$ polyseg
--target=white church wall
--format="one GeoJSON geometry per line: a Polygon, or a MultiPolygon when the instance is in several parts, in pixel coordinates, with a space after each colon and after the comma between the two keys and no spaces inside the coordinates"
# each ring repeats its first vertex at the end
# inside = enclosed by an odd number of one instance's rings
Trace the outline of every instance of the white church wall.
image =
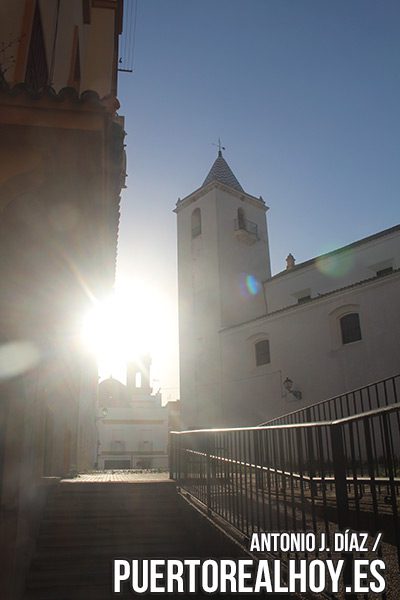
{"type": "Polygon", "coordinates": [[[177,211],[178,221],[178,253],[179,309],[181,392],[181,396],[191,400],[185,403],[185,410],[182,416],[184,426],[190,427],[194,423],[206,423],[211,414],[213,419],[219,418],[215,411],[219,408],[220,353],[218,332],[220,328],[220,290],[217,240],[218,242],[216,200],[216,190],[213,188],[196,200],[177,211]],[[201,213],[201,233],[192,237],[192,212],[199,207],[201,213]]]}
{"type": "Polygon", "coordinates": [[[217,189],[218,255],[221,292],[221,323],[222,327],[255,318],[265,313],[265,302],[261,284],[270,274],[267,228],[265,215],[266,207],[261,201],[251,200],[246,196],[230,192],[223,189],[217,189]],[[238,228],[238,210],[242,211],[244,222],[244,229],[238,228]],[[253,227],[258,229],[256,233],[252,232],[253,227]]]}
{"type": "Polygon", "coordinates": [[[309,264],[292,270],[288,270],[265,282],[264,286],[268,312],[272,312],[287,306],[297,304],[298,298],[310,294],[312,298],[335,289],[341,288],[356,282],[374,277],[378,271],[390,267],[394,269],[400,268],[400,228],[389,233],[343,249],[330,254],[319,257],[309,264]]]}
{"type": "Polygon", "coordinates": [[[176,211],[178,218],[178,257],[182,423],[184,428],[251,425],[396,373],[399,369],[399,323],[397,308],[399,304],[400,230],[398,226],[270,277],[268,237],[264,202],[245,193],[229,168],[220,151],[204,185],[185,199],[178,201],[176,211]],[[340,318],[350,313],[359,313],[362,339],[344,345],[339,327],[340,318]],[[284,382],[287,377],[293,381],[293,389],[302,391],[301,401],[285,390],[284,382]],[[192,224],[199,225],[197,209],[201,209],[201,231],[192,236],[192,224]],[[256,366],[255,347],[256,342],[260,367],[256,366]],[[268,363],[268,343],[263,340],[269,340],[270,359],[268,363]]]}
{"type": "Polygon", "coordinates": [[[187,427],[222,423],[224,417],[221,401],[220,342],[219,331],[223,325],[257,317],[265,313],[265,300],[261,283],[270,273],[267,229],[265,215],[266,207],[262,201],[222,185],[213,185],[204,192],[185,199],[177,209],[178,221],[178,254],[181,392],[183,426],[187,427]],[[244,211],[244,218],[257,226],[257,236],[246,230],[237,231],[238,208],[244,211]],[[201,210],[201,233],[192,237],[192,220],[193,210],[201,210]]]}
{"type": "Polygon", "coordinates": [[[251,323],[225,330],[221,334],[222,370],[222,400],[226,416],[226,425],[252,425],[316,402],[343,392],[392,375],[399,372],[400,340],[400,321],[398,317],[398,309],[400,297],[400,273],[393,274],[259,319],[251,323]],[[341,344],[339,319],[345,312],[359,311],[362,336],[360,341],[347,344],[341,344]],[[256,367],[254,343],[263,338],[270,340],[270,363],[256,367]],[[287,377],[294,381],[294,389],[302,391],[302,400],[297,400],[284,389],[283,382],[287,377]]]}
{"type": "Polygon", "coordinates": [[[156,406],[151,400],[147,400],[127,408],[113,407],[108,408],[107,416],[98,420],[98,428],[100,445],[99,462],[99,468],[112,465],[110,461],[128,461],[125,467],[136,468],[146,467],[157,468],[167,468],[168,464],[167,448],[168,444],[168,416],[166,408],[156,406]]]}

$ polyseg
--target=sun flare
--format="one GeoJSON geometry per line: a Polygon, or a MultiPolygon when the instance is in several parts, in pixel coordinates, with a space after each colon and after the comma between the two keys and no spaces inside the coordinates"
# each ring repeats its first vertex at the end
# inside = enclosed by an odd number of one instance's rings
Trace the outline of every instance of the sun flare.
{"type": "Polygon", "coordinates": [[[82,338],[85,345],[96,357],[101,378],[112,375],[120,378],[124,378],[126,363],[139,357],[144,354],[150,353],[157,362],[167,350],[166,340],[172,334],[168,330],[170,320],[168,316],[170,302],[157,290],[147,287],[142,284],[118,286],[113,295],[102,302],[98,302],[84,318],[82,330],[82,338]]]}

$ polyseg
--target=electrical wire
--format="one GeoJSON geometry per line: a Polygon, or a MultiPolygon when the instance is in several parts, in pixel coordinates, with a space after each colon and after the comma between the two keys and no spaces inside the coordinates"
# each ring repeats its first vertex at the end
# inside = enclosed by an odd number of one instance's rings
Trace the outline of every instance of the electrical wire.
{"type": "Polygon", "coordinates": [[[126,10],[124,14],[124,20],[121,46],[122,48],[121,56],[119,59],[119,71],[129,72],[133,72],[135,52],[136,33],[138,6],[138,0],[127,0],[126,10]]]}

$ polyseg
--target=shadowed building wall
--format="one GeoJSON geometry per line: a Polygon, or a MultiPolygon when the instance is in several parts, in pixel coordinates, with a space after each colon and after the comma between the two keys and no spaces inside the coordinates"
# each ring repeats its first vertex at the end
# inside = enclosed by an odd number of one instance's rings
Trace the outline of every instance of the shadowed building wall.
{"type": "Polygon", "coordinates": [[[2,571],[7,577],[0,584],[3,599],[20,598],[26,568],[48,486],[68,472],[93,467],[95,456],[95,413],[97,389],[97,370],[93,357],[86,352],[80,340],[82,319],[94,302],[110,292],[114,281],[121,187],[124,182],[123,119],[116,114],[119,104],[116,98],[118,42],[122,19],[122,2],[9,0],[0,7],[0,40],[8,46],[0,58],[0,490],[0,539],[2,571]]]}

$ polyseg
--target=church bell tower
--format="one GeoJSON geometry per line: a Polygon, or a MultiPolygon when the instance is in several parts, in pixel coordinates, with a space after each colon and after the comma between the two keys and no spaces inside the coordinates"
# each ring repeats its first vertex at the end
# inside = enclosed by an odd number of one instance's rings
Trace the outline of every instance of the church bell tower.
{"type": "Polygon", "coordinates": [[[266,310],[262,283],[270,276],[270,265],[266,215],[267,207],[261,197],[257,198],[245,192],[224,158],[220,147],[217,157],[201,187],[186,197],[178,200],[175,210],[177,215],[180,359],[182,418],[183,428],[213,427],[226,425],[229,406],[225,407],[221,404],[221,366],[219,331],[265,314],[266,310]]]}

